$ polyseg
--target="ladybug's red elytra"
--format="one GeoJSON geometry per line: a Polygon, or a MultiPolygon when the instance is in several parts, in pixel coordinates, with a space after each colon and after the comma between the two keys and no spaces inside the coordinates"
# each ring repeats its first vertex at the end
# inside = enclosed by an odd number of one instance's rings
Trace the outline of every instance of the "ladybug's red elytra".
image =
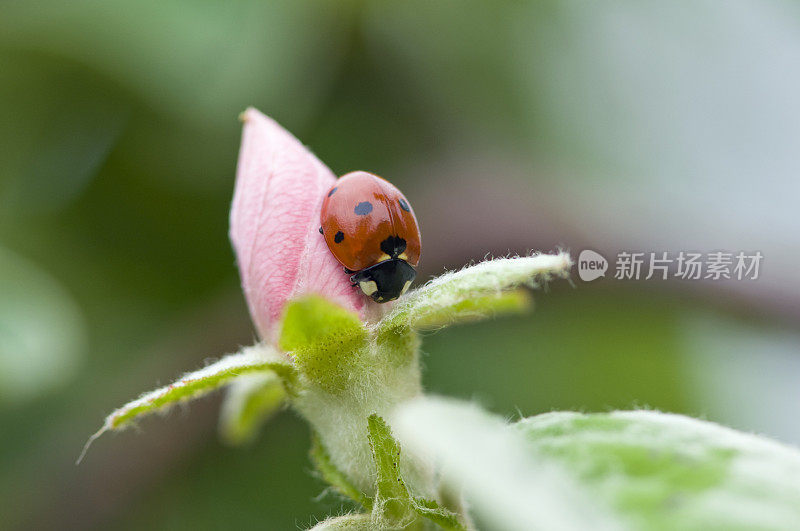
{"type": "Polygon", "coordinates": [[[354,285],[358,285],[367,296],[380,303],[396,299],[407,290],[415,277],[421,251],[421,238],[416,217],[407,200],[395,186],[380,177],[367,172],[357,171],[342,176],[327,193],[322,205],[320,231],[333,255],[344,267],[354,285]]]}

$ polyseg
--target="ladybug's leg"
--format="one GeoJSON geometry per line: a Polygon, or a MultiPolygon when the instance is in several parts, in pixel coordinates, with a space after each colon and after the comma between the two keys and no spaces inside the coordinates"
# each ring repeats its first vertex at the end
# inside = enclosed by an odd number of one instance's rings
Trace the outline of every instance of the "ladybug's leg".
{"type": "Polygon", "coordinates": [[[348,269],[349,268],[344,267],[344,272],[349,275],[351,275],[349,279],[352,287],[359,287],[359,283],[358,282],[355,278],[356,274],[355,276],[356,271],[348,269]]]}

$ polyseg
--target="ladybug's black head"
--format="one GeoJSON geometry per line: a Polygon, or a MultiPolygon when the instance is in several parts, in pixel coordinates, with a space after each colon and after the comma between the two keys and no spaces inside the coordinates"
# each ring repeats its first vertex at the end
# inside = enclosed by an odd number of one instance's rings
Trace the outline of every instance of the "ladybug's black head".
{"type": "Polygon", "coordinates": [[[372,298],[375,302],[382,303],[397,299],[402,294],[406,292],[416,275],[415,269],[403,259],[389,259],[353,274],[350,278],[351,282],[357,284],[365,294],[372,298]]]}

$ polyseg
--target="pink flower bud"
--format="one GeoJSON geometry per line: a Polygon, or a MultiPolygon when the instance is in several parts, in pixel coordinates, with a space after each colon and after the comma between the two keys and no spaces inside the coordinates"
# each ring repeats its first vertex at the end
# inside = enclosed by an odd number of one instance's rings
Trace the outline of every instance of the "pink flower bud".
{"type": "Polygon", "coordinates": [[[280,321],[285,304],[293,298],[310,293],[318,294],[362,315],[367,298],[350,285],[348,276],[328,249],[319,231],[321,206],[326,192],[331,188],[336,179],[332,172],[293,136],[274,121],[251,107],[243,115],[244,127],[230,220],[230,235],[237,258],[243,289],[254,324],[263,339],[275,343],[276,326],[280,321]]]}

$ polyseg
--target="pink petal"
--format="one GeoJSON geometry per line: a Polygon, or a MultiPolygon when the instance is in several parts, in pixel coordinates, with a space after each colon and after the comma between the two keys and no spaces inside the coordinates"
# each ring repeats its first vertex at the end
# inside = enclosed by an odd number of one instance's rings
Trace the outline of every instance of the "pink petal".
{"type": "Polygon", "coordinates": [[[253,321],[262,338],[275,343],[275,330],[287,301],[303,294],[317,293],[361,315],[367,299],[351,286],[347,275],[328,249],[319,231],[321,205],[325,194],[336,180],[332,172],[311,153],[293,136],[274,121],[251,107],[243,115],[245,125],[238,163],[236,183],[230,219],[230,235],[237,258],[243,288],[253,321]]]}

